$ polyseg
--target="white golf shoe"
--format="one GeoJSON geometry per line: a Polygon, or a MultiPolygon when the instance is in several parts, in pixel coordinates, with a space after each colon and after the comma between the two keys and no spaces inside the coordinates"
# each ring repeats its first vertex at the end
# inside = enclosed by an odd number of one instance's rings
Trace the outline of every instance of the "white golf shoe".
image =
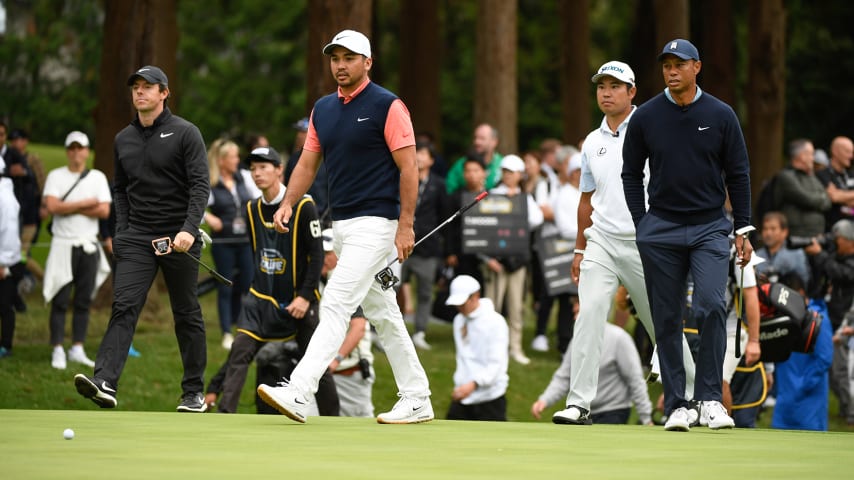
{"type": "Polygon", "coordinates": [[[666,431],[681,431],[686,432],[690,430],[691,419],[687,408],[683,407],[680,407],[673,411],[672,411],[666,422],[664,427],[666,431]]]}
{"type": "Polygon", "coordinates": [[[716,401],[702,401],[700,425],[706,425],[713,430],[729,428],[735,428],[734,420],[728,415],[727,411],[720,402],[716,401]]]}
{"type": "Polygon", "coordinates": [[[399,394],[400,398],[391,411],[379,414],[376,421],[381,424],[410,424],[428,422],[434,419],[434,413],[431,402],[429,397],[415,397],[402,394],[399,394]]]}
{"type": "Polygon", "coordinates": [[[51,366],[56,369],[64,370],[67,366],[66,353],[62,347],[63,346],[55,346],[52,352],[51,359],[51,366]]]}
{"type": "Polygon", "coordinates": [[[257,389],[257,393],[264,402],[277,409],[280,413],[297,422],[305,424],[307,416],[306,411],[309,403],[305,396],[289,383],[283,382],[283,386],[274,387],[263,384],[259,385],[257,389]]]}

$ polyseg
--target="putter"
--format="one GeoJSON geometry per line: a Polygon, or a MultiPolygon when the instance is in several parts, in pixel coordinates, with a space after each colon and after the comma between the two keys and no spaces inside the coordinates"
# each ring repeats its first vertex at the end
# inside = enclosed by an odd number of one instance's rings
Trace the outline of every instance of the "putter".
{"type": "MultiPolygon", "coordinates": [[[[416,242],[413,246],[413,250],[422,242],[479,202],[488,195],[488,191],[483,191],[475,197],[473,201],[460,209],[449,217],[443,222],[416,242]]],[[[392,287],[400,281],[394,274],[390,268],[398,259],[393,259],[388,263],[386,267],[375,275],[375,279],[381,286],[384,291],[392,287]]]]}
{"type": "MultiPolygon", "coordinates": [[[[747,265],[741,268],[740,277],[740,281],[738,287],[739,295],[737,307],[737,324],[735,342],[735,357],[740,358],[742,353],[740,345],[741,337],[741,333],[744,314],[743,295],[744,270],[749,266],[747,265]]],[[[736,231],[736,235],[742,236],[745,240],[749,233],[756,230],[755,227],[749,225],[736,231]]]]}
{"type": "MultiPolygon", "coordinates": [[[[172,253],[172,243],[170,237],[162,237],[151,241],[156,255],[166,255],[172,253]]],[[[207,265],[199,259],[193,256],[187,251],[182,252],[191,258],[198,264],[206,270],[219,282],[228,286],[232,286],[233,282],[226,278],[211,267],[207,265]]]]}

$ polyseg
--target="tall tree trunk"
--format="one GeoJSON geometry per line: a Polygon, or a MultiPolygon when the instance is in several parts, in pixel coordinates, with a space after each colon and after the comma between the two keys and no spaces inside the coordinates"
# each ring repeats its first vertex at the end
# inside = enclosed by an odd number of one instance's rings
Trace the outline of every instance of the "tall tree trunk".
{"type": "MultiPolygon", "coordinates": [[[[659,50],[663,47],[665,43],[676,38],[681,38],[690,40],[690,17],[689,0],[653,0],[654,15],[656,35],[656,42],[659,50]]],[[[637,19],[643,21],[642,16],[637,19]]]]}
{"type": "Polygon", "coordinates": [[[398,93],[409,109],[416,132],[428,132],[434,136],[437,145],[441,145],[441,137],[440,86],[441,58],[439,29],[438,0],[405,0],[400,11],[400,84],[398,93]]]}
{"type": "Polygon", "coordinates": [[[632,59],[637,63],[632,66],[635,71],[638,84],[638,93],[636,103],[641,103],[661,92],[664,87],[661,71],[656,59],[665,43],[676,38],[690,39],[690,13],[688,0],[640,0],[637,5],[634,21],[635,25],[633,35],[632,59]],[[653,29],[648,26],[650,8],[653,13],[653,29]],[[652,49],[648,48],[652,42],[652,49]]]}
{"type": "Polygon", "coordinates": [[[488,123],[492,125],[499,131],[500,139],[498,150],[506,154],[518,152],[518,128],[517,39],[517,0],[478,0],[478,16],[476,24],[476,66],[474,92],[474,124],[488,123]]]}
{"type": "Polygon", "coordinates": [[[735,33],[732,0],[717,0],[713,2],[699,2],[700,17],[704,19],[699,34],[700,39],[695,44],[699,49],[702,60],[702,67],[700,84],[703,89],[708,91],[721,100],[734,107],[736,103],[736,86],[737,82],[735,65],[737,65],[735,54],[735,33]]]}
{"type": "Polygon", "coordinates": [[[560,84],[561,90],[560,94],[562,110],[563,141],[576,146],[590,131],[590,111],[591,85],[589,79],[591,75],[589,62],[590,40],[590,30],[589,19],[590,15],[589,0],[563,0],[559,6],[560,18],[565,20],[561,22],[560,34],[561,38],[560,59],[561,71],[560,84]]]}
{"type": "MultiPolygon", "coordinates": [[[[783,0],[754,0],[749,3],[749,44],[748,80],[745,90],[748,113],[746,140],[751,160],[751,185],[754,199],[757,198],[760,186],[784,165],[783,142],[785,107],[785,89],[786,83],[785,50],[786,12],[783,0]]],[[[753,219],[753,223],[758,225],[761,219],[753,219]]]]}
{"type": "Polygon", "coordinates": [[[628,53],[628,62],[635,73],[637,86],[637,93],[634,103],[640,105],[660,92],[664,86],[660,69],[655,59],[662,46],[657,43],[654,22],[649,22],[649,13],[653,8],[653,0],[638,0],[635,6],[631,32],[631,48],[628,53]]]}
{"type": "Polygon", "coordinates": [[[322,54],[322,49],[340,30],[349,29],[359,31],[372,40],[372,55],[375,49],[371,32],[372,26],[372,0],[313,0],[308,3],[308,22],[309,26],[308,43],[306,58],[307,62],[307,80],[306,113],[310,112],[317,99],[328,94],[336,89],[336,83],[330,72],[328,58],[322,54]]]}
{"type": "Polygon", "coordinates": [[[134,115],[130,92],[126,84],[127,78],[139,67],[150,64],[160,67],[168,75],[171,94],[168,104],[173,111],[180,93],[180,87],[176,56],[179,33],[177,23],[177,9],[176,0],[124,0],[105,2],[104,34],[98,94],[98,104],[95,114],[96,135],[95,142],[95,167],[105,173],[109,179],[114,175],[113,156],[113,142],[115,134],[127,125],[134,115]]]}

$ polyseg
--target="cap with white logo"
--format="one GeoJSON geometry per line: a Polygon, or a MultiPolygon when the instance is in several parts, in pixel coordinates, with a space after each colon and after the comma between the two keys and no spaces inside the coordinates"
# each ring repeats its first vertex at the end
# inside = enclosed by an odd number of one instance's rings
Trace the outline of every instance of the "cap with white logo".
{"type": "Polygon", "coordinates": [[[606,76],[610,76],[618,80],[631,86],[635,86],[635,75],[630,66],[625,63],[618,61],[609,61],[601,66],[596,74],[591,79],[592,83],[597,83],[599,79],[606,76]]]}
{"type": "Polygon", "coordinates": [[[674,55],[684,60],[692,60],[700,61],[698,50],[690,41],[682,39],[676,39],[667,43],[658,57],[659,62],[667,55],[674,55]]]}
{"type": "Polygon", "coordinates": [[[369,39],[362,33],[352,30],[343,30],[334,36],[331,42],[324,47],[323,52],[326,55],[330,55],[335,46],[339,46],[343,47],[355,53],[363,55],[368,58],[371,58],[371,47],[369,39]]]}
{"type": "Polygon", "coordinates": [[[136,71],[128,78],[127,85],[132,86],[137,78],[142,78],[152,84],[159,84],[168,87],[168,79],[165,73],[159,68],[155,66],[149,65],[140,68],[136,71]]]}
{"type": "Polygon", "coordinates": [[[273,164],[275,166],[279,166],[281,163],[280,157],[277,151],[271,147],[258,147],[253,150],[247,158],[247,160],[250,164],[253,162],[265,162],[273,164]]]}

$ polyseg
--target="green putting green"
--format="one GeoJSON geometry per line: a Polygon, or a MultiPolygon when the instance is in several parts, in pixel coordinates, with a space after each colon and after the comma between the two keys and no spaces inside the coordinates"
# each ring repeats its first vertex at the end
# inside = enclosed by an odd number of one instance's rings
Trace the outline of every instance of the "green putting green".
{"type": "Polygon", "coordinates": [[[375,479],[578,478],[582,479],[639,478],[719,479],[723,478],[824,479],[849,478],[854,468],[854,434],[798,432],[756,429],[714,431],[698,427],[687,433],[665,432],[661,427],[625,426],[558,426],[544,423],[436,421],[418,425],[379,425],[372,419],[311,417],[306,425],[292,423],[282,416],[160,413],[156,412],[0,410],[0,465],[4,478],[198,478],[375,479]],[[65,428],[74,429],[74,440],[62,439],[65,428]]]}

